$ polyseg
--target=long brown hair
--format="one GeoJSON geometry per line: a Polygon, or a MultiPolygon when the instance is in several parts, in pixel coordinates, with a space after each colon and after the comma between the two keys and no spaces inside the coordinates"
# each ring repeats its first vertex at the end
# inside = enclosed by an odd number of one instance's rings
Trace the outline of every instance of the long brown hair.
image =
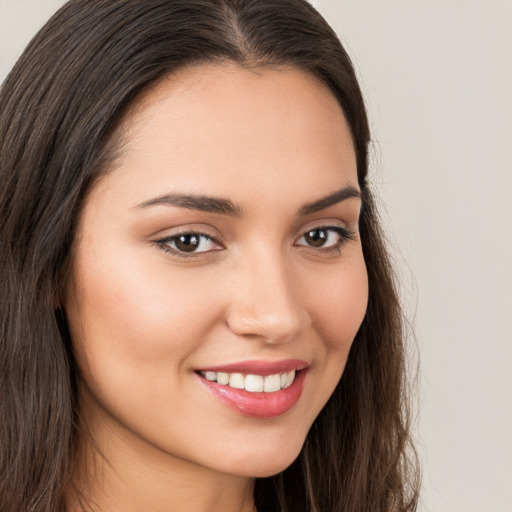
{"type": "Polygon", "coordinates": [[[64,313],[55,301],[66,274],[77,220],[87,190],[113,157],[110,144],[118,120],[131,102],[149,85],[184,66],[195,63],[231,60],[243,66],[291,65],[307,71],[327,85],[338,100],[350,127],[356,152],[359,184],[364,198],[359,228],[369,277],[369,302],[366,316],[354,342],[343,377],[311,429],[298,459],[281,474],[256,481],[255,498],[260,512],[402,512],[416,510],[418,487],[416,464],[410,458],[410,426],[405,367],[403,322],[393,275],[367,177],[367,165],[370,136],[364,103],[351,61],[328,23],[304,0],[70,0],[33,39],[0,90],[0,510],[4,512],[64,510],[63,496],[72,472],[78,434],[75,365],[64,313]]]}

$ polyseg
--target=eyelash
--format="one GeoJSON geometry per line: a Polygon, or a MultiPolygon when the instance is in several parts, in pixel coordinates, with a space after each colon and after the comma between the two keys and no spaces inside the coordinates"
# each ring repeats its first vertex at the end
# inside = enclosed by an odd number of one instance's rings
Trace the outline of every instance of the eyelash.
{"type": "MultiPolygon", "coordinates": [[[[156,245],[165,252],[166,252],[181,258],[196,258],[203,254],[220,250],[225,247],[220,242],[213,237],[207,234],[195,231],[185,231],[155,241],[156,245]],[[188,252],[180,250],[175,244],[180,237],[197,237],[199,240],[199,244],[209,241],[221,248],[201,251],[194,251],[188,252]],[[176,247],[170,247],[172,243],[176,247]]],[[[334,252],[340,253],[342,248],[347,242],[355,239],[355,232],[339,226],[318,226],[304,232],[293,245],[304,247],[326,254],[330,254],[334,252]],[[328,241],[330,234],[334,233],[338,235],[338,240],[333,244],[327,247],[323,246],[315,247],[308,244],[298,244],[299,240],[315,232],[328,232],[326,239],[328,241]]]]}
{"type": "Polygon", "coordinates": [[[176,247],[169,246],[176,243],[180,237],[198,237],[200,244],[209,241],[222,248],[224,247],[219,241],[207,234],[196,231],[184,231],[156,241],[155,242],[159,248],[166,252],[181,258],[194,258],[206,253],[222,249],[216,249],[205,251],[199,251],[201,252],[193,251],[189,252],[183,251],[176,247]]]}
{"type": "MultiPolygon", "coordinates": [[[[302,234],[299,240],[312,233],[317,232],[321,232],[334,233],[338,235],[338,240],[333,244],[329,246],[320,246],[317,248],[310,245],[306,246],[314,250],[318,249],[324,253],[336,252],[340,253],[342,248],[347,242],[355,239],[355,232],[339,226],[319,226],[308,230],[302,234]]],[[[326,239],[329,240],[329,234],[326,239]]]]}

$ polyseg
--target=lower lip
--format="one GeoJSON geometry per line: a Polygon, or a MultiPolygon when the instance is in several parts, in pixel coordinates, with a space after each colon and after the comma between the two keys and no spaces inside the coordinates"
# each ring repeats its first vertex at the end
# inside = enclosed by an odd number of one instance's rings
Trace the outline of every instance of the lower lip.
{"type": "Polygon", "coordinates": [[[307,372],[307,368],[297,373],[293,382],[289,387],[279,391],[267,393],[263,392],[249,392],[243,389],[239,389],[209,381],[203,377],[198,375],[201,382],[212,394],[226,405],[243,415],[258,418],[273,418],[282,415],[293,407],[301,397],[307,372]]]}

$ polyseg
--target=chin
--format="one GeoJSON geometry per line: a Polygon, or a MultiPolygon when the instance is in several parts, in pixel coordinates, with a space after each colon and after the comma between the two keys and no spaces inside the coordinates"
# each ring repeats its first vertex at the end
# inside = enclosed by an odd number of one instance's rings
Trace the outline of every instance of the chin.
{"type": "Polygon", "coordinates": [[[243,455],[239,457],[232,463],[230,472],[240,476],[256,478],[264,478],[273,476],[285,470],[296,460],[300,453],[304,443],[303,439],[298,442],[285,444],[283,442],[279,448],[271,444],[259,448],[256,453],[247,450],[243,455]]]}
{"type": "Polygon", "coordinates": [[[264,478],[271,477],[280,473],[288,468],[296,459],[300,453],[300,449],[295,457],[277,460],[266,461],[258,464],[247,464],[242,468],[238,468],[234,473],[239,476],[254,478],[264,478]]]}

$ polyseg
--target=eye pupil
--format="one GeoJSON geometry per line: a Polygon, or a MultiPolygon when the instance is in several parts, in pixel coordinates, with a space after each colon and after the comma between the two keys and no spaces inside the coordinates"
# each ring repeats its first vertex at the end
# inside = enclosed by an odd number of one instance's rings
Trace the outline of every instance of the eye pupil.
{"type": "Polygon", "coordinates": [[[315,229],[308,232],[304,235],[307,242],[310,246],[316,247],[320,247],[324,245],[327,240],[327,232],[323,229],[315,229]]]}
{"type": "Polygon", "coordinates": [[[193,252],[199,247],[200,243],[200,237],[194,234],[187,234],[178,236],[175,240],[175,244],[178,250],[185,252],[193,252]]]}

